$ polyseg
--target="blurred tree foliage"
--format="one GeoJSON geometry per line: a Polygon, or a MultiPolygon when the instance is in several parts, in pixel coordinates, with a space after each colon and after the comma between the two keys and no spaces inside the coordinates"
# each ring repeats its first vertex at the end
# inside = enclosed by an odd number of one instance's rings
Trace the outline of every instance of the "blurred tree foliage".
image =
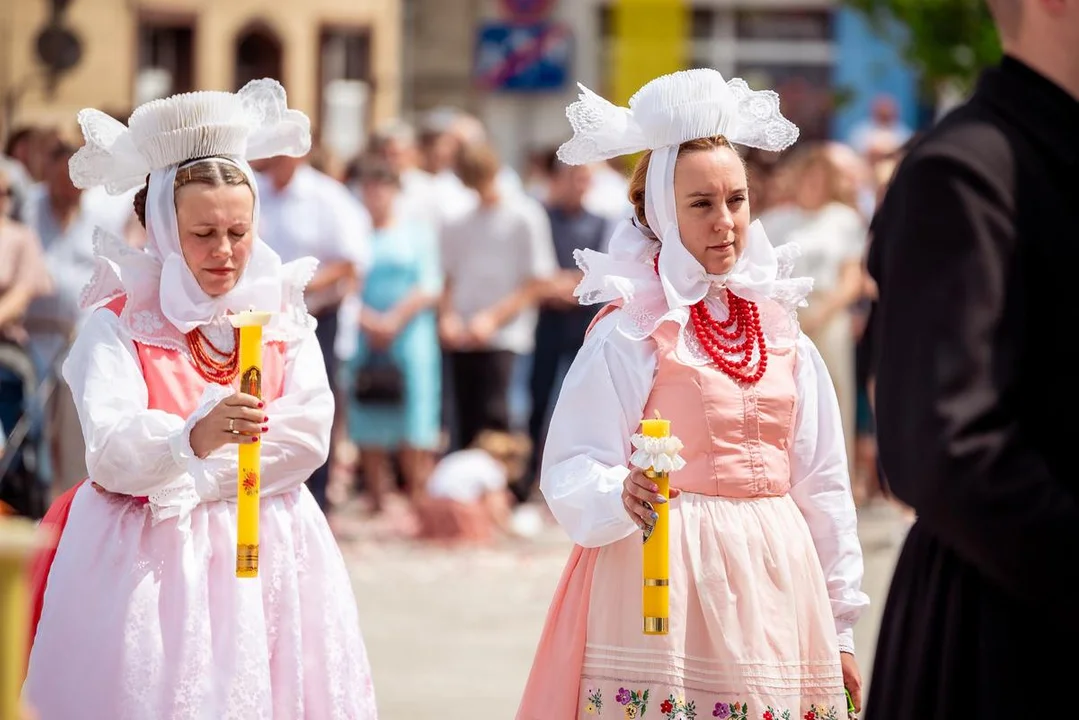
{"type": "Polygon", "coordinates": [[[963,89],[969,88],[981,70],[999,61],[1001,54],[999,39],[985,0],[842,0],[846,5],[862,12],[873,26],[884,30],[890,21],[897,21],[908,30],[900,53],[920,72],[927,91],[932,94],[948,83],[963,89]]]}

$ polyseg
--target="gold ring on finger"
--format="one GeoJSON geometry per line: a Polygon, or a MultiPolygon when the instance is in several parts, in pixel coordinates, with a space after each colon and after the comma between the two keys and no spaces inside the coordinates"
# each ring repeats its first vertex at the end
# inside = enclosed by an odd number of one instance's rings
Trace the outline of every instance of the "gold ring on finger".
{"type": "Polygon", "coordinates": [[[236,435],[241,434],[234,427],[235,422],[235,418],[229,418],[229,433],[236,435]]]}

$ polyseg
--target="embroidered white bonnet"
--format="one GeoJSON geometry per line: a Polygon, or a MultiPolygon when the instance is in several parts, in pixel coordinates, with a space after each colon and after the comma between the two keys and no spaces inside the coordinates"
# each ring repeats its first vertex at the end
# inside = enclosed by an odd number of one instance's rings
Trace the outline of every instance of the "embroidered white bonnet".
{"type": "Polygon", "coordinates": [[[149,102],[134,110],[126,125],[98,110],[86,108],[78,113],[78,122],[87,142],[69,161],[70,177],[77,188],[104,186],[110,194],[120,194],[142,185],[149,173],[194,159],[215,156],[227,156],[249,161],[283,155],[299,157],[307,154],[311,145],[310,121],[302,112],[287,108],[285,89],[276,80],[260,79],[249,83],[237,93],[206,91],[187,93],[149,102]]]}
{"type": "Polygon", "coordinates": [[[563,162],[573,165],[597,162],[624,155],[678,145],[693,139],[722,135],[735,144],[771,151],[784,150],[798,140],[798,128],[781,115],[779,96],[773,91],[754,91],[739,77],[726,82],[720,72],[710,69],[695,69],[658,77],[646,84],[630,99],[628,108],[618,107],[581,85],[579,99],[567,108],[566,112],[575,136],[560,147],[558,155],[563,162]]]}

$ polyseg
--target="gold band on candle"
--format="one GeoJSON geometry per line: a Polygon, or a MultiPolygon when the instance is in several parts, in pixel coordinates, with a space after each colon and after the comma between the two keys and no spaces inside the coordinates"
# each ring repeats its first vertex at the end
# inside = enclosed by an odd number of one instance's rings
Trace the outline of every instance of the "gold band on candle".
{"type": "Polygon", "coordinates": [[[646,587],[669,587],[669,580],[667,579],[645,578],[642,584],[646,587]]]}
{"type": "Polygon", "coordinates": [[[258,573],[259,547],[257,544],[238,544],[237,549],[236,571],[237,577],[257,577],[258,573]]]}
{"type": "MultiPolygon", "coordinates": [[[[237,476],[237,543],[236,576],[240,578],[253,578],[258,576],[259,515],[259,500],[261,485],[261,442],[249,442],[246,438],[239,444],[237,476]]],[[[239,348],[240,392],[262,398],[262,329],[271,319],[271,313],[251,311],[228,316],[231,324],[239,330],[239,348]]]]}
{"type": "Polygon", "coordinates": [[[644,617],[643,630],[645,634],[654,635],[666,635],[669,631],[669,619],[666,617],[644,617]]]}

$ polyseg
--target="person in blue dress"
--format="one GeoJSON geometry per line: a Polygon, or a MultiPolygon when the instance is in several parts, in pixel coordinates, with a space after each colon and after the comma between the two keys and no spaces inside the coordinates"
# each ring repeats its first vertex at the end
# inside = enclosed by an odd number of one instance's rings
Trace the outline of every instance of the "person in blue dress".
{"type": "Polygon", "coordinates": [[[421,495],[441,439],[441,363],[437,332],[436,308],[442,285],[436,229],[429,224],[399,214],[401,182],[398,174],[383,160],[372,158],[363,160],[358,167],[358,179],[364,203],[372,219],[372,262],[361,291],[360,329],[356,351],[347,367],[349,394],[349,435],[360,452],[364,480],[375,512],[380,512],[392,481],[391,456],[396,453],[407,490],[414,500],[421,495]]]}

